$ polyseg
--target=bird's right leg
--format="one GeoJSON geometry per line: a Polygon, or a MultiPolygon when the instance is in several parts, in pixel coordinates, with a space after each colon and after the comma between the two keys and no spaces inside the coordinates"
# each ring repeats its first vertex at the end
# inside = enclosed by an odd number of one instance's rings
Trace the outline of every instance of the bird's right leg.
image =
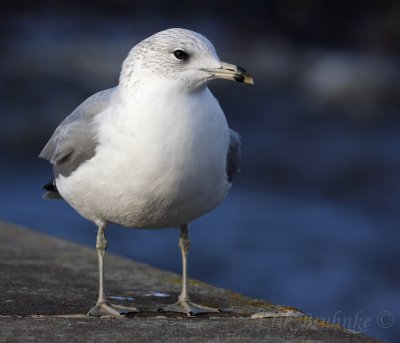
{"type": "Polygon", "coordinates": [[[95,307],[92,308],[87,314],[90,316],[94,316],[98,317],[107,315],[120,316],[125,316],[130,313],[139,311],[135,308],[128,308],[117,305],[113,305],[107,302],[104,290],[104,257],[107,246],[107,241],[105,238],[105,234],[106,224],[102,223],[99,226],[96,242],[96,249],[98,257],[99,275],[99,295],[98,300],[95,307]]]}

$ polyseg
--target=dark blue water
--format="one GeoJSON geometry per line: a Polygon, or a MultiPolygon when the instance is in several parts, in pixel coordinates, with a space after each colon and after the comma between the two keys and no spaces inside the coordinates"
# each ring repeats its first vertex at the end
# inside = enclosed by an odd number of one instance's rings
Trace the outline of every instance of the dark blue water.
{"type": "MultiPolygon", "coordinates": [[[[400,297],[398,289],[398,271],[400,230],[391,227],[392,222],[356,211],[345,203],[324,200],[320,197],[247,189],[238,186],[233,188],[226,200],[218,209],[191,224],[190,276],[224,287],[282,304],[296,306],[310,314],[343,324],[352,329],[380,337],[393,338],[398,332],[400,297]],[[391,324],[392,314],[395,322],[391,324]]],[[[82,218],[63,201],[48,201],[41,199],[41,186],[50,174],[48,164],[28,158],[29,168],[15,157],[6,159],[12,164],[1,170],[0,183],[2,194],[0,201],[0,218],[55,236],[64,238],[94,247],[97,228],[82,218]]],[[[132,230],[112,226],[108,231],[109,251],[165,269],[180,272],[180,258],[178,246],[178,233],[177,229],[155,230],[132,230]]]]}

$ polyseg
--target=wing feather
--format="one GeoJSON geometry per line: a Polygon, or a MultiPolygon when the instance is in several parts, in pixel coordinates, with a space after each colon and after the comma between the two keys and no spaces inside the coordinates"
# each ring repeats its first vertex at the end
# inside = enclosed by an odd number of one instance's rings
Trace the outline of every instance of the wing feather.
{"type": "Polygon", "coordinates": [[[48,160],[53,164],[55,177],[60,174],[67,176],[77,169],[82,163],[92,158],[95,153],[96,143],[96,134],[93,124],[93,120],[95,116],[103,111],[109,106],[111,97],[115,88],[102,91],[93,95],[86,100],[71,113],[57,128],[48,142],[43,149],[39,156],[40,158],[48,160]]]}
{"type": "Polygon", "coordinates": [[[241,149],[241,142],[239,134],[232,130],[230,130],[230,142],[227,155],[226,172],[229,183],[230,182],[231,184],[236,173],[240,171],[241,149]]]}

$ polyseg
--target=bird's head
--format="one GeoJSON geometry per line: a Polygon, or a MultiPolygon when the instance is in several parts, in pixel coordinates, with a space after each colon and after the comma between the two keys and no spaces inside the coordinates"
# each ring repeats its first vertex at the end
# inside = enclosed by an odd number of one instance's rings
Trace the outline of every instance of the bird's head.
{"type": "Polygon", "coordinates": [[[191,89],[195,89],[206,85],[207,82],[213,79],[226,79],[236,81],[242,83],[253,84],[253,77],[242,68],[232,64],[221,62],[211,42],[203,36],[195,32],[185,29],[175,28],[162,31],[142,41],[133,48],[124,62],[120,78],[120,83],[128,82],[145,75],[149,75],[168,80],[176,80],[184,87],[191,89]]]}

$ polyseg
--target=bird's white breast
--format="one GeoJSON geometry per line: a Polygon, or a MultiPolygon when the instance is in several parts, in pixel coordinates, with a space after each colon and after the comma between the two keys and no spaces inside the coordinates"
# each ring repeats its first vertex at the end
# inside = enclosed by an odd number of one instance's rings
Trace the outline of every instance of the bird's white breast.
{"type": "Polygon", "coordinates": [[[67,178],[61,176],[57,181],[57,186],[62,196],[79,212],[88,219],[95,221],[102,220],[129,227],[160,228],[185,224],[210,211],[222,202],[229,188],[229,184],[226,180],[226,158],[229,142],[229,129],[224,115],[217,101],[208,89],[204,88],[193,93],[144,90],[136,93],[134,97],[118,101],[118,106],[112,106],[96,118],[98,129],[96,155],[90,160],[86,162],[67,178]]]}

